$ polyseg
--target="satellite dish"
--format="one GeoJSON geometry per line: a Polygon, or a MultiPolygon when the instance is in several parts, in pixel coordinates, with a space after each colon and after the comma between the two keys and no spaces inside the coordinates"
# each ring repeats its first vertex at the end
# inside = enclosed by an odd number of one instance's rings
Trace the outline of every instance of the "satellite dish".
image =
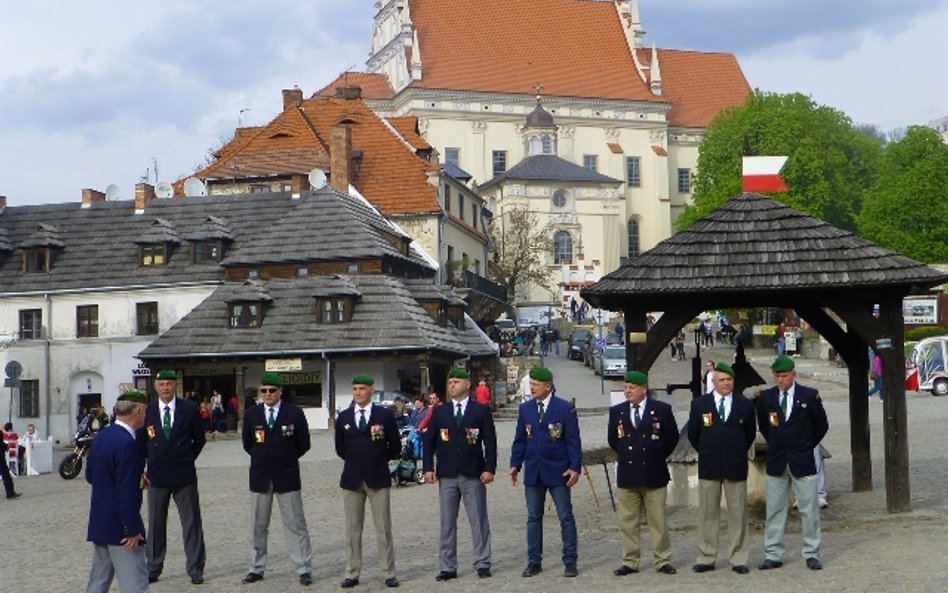
{"type": "Polygon", "coordinates": [[[308,177],[311,188],[315,189],[319,189],[325,186],[327,180],[326,175],[321,169],[315,168],[309,172],[308,177]]]}
{"type": "Polygon", "coordinates": [[[170,198],[172,195],[173,189],[171,184],[166,181],[162,181],[157,184],[156,189],[156,196],[159,198],[170,198]]]}
{"type": "Polygon", "coordinates": [[[202,196],[206,195],[205,185],[202,181],[195,177],[189,177],[185,182],[184,187],[186,196],[202,196]]]}
{"type": "Polygon", "coordinates": [[[115,184],[111,184],[107,186],[105,195],[107,201],[115,201],[121,199],[121,191],[119,187],[115,184]]]}

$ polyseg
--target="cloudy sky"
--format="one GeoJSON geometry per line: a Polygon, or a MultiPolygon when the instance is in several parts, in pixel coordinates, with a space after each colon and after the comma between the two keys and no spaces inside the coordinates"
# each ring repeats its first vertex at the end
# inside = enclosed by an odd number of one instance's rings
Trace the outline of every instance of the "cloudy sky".
{"type": "MultiPolygon", "coordinates": [[[[281,110],[281,89],[298,85],[307,96],[349,68],[364,68],[374,10],[374,0],[231,0],[223,4],[178,0],[149,3],[102,0],[92,3],[54,0],[44,3],[5,3],[0,31],[0,191],[12,205],[79,200],[82,187],[101,189],[114,182],[129,199],[134,185],[145,176],[171,181],[195,169],[239,124],[258,125],[267,122],[281,110]]],[[[639,0],[648,43],[668,48],[734,52],[752,86],[775,92],[804,92],[820,103],[839,108],[858,123],[871,123],[887,130],[948,116],[948,75],[943,61],[948,53],[948,0],[714,0],[639,0]]]]}

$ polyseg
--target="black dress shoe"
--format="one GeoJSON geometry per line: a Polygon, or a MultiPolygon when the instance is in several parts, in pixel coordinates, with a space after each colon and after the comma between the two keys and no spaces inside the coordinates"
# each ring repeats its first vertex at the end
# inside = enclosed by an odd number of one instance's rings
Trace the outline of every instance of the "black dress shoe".
{"type": "Polygon", "coordinates": [[[436,581],[441,582],[446,581],[457,578],[457,571],[440,571],[436,577],[436,581]]]}
{"type": "Polygon", "coordinates": [[[706,564],[698,563],[692,566],[693,572],[698,573],[702,573],[716,570],[714,564],[706,564]]]}
{"type": "Polygon", "coordinates": [[[489,568],[477,568],[477,574],[479,578],[489,578],[492,576],[491,569],[489,568]]]}
{"type": "Polygon", "coordinates": [[[20,497],[23,495],[20,493],[15,492],[7,496],[7,499],[15,499],[20,497]]]}
{"type": "Polygon", "coordinates": [[[359,584],[359,578],[344,578],[340,585],[343,588],[350,588],[354,587],[359,584]]]}
{"type": "Polygon", "coordinates": [[[675,567],[669,564],[666,564],[657,569],[657,572],[669,575],[677,574],[675,567]]]}
{"type": "Polygon", "coordinates": [[[526,567],[522,573],[521,577],[532,577],[542,572],[541,564],[528,563],[527,567],[526,567]]]}
{"type": "Polygon", "coordinates": [[[195,585],[199,585],[204,584],[204,580],[203,576],[192,576],[191,579],[191,583],[195,585]]]}
{"type": "Polygon", "coordinates": [[[737,565],[732,567],[732,571],[733,571],[738,574],[744,575],[749,573],[749,569],[748,566],[744,565],[737,565]]]}
{"type": "Polygon", "coordinates": [[[158,581],[159,579],[159,575],[149,575],[148,580],[149,583],[154,583],[158,581]]]}
{"type": "Polygon", "coordinates": [[[400,586],[400,584],[399,580],[395,577],[388,577],[384,582],[386,586],[387,587],[392,588],[396,588],[400,586]]]}
{"type": "Polygon", "coordinates": [[[263,580],[264,577],[263,574],[258,573],[250,572],[243,578],[242,582],[246,584],[254,583],[263,580]]]}
{"type": "Polygon", "coordinates": [[[613,574],[616,576],[624,576],[638,572],[638,570],[623,564],[619,567],[613,570],[613,574]]]}
{"type": "Polygon", "coordinates": [[[814,557],[806,558],[806,565],[809,569],[814,570],[822,570],[823,566],[819,559],[814,557]]]}
{"type": "Polygon", "coordinates": [[[313,581],[312,577],[310,573],[304,573],[299,575],[299,581],[301,585],[307,586],[311,585],[313,581]]]}
{"type": "Polygon", "coordinates": [[[766,559],[758,565],[758,569],[761,570],[777,569],[783,566],[783,562],[769,559],[766,559]]]}
{"type": "Polygon", "coordinates": [[[565,565],[564,574],[565,577],[574,577],[578,576],[578,569],[576,563],[570,563],[565,565]]]}

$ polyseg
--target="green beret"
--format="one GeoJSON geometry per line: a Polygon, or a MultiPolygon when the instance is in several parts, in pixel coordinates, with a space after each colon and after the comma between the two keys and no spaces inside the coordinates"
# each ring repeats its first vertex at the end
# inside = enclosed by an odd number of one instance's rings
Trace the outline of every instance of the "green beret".
{"type": "Polygon", "coordinates": [[[553,376],[552,372],[548,369],[544,367],[537,366],[532,368],[529,372],[529,377],[534,380],[544,382],[550,382],[553,380],[553,376]]]}
{"type": "Polygon", "coordinates": [[[793,359],[785,355],[781,355],[776,358],[771,366],[772,371],[778,373],[791,371],[796,367],[793,359]]]}
{"type": "Polygon", "coordinates": [[[646,373],[639,371],[627,371],[625,374],[624,379],[626,383],[631,383],[637,385],[646,385],[648,381],[648,377],[646,373]]]}
{"type": "Polygon", "coordinates": [[[464,369],[460,368],[452,368],[448,374],[448,378],[467,379],[469,380],[470,378],[469,372],[464,369]]]}
{"type": "Polygon", "coordinates": [[[117,401],[128,401],[143,404],[147,404],[147,397],[144,393],[137,391],[133,390],[129,390],[124,392],[119,396],[117,401]]]}
{"type": "Polygon", "coordinates": [[[282,388],[283,384],[283,380],[278,374],[274,373],[265,373],[261,378],[261,385],[267,385],[282,388]]]}
{"type": "Polygon", "coordinates": [[[156,376],[156,380],[177,380],[177,373],[173,370],[169,370],[165,369],[158,372],[156,376]]]}
{"type": "Polygon", "coordinates": [[[714,366],[714,371],[718,372],[722,372],[727,374],[734,378],[735,374],[731,366],[723,362],[719,362],[714,366]]]}
{"type": "Polygon", "coordinates": [[[367,374],[358,374],[352,378],[352,385],[374,385],[374,381],[373,377],[367,374]]]}

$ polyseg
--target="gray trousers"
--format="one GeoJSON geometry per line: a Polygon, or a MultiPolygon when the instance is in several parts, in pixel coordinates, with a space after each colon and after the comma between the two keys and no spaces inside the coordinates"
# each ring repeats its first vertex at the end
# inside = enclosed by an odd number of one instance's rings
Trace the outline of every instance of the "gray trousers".
{"type": "Polygon", "coordinates": [[[274,493],[271,485],[266,493],[251,493],[252,557],[250,572],[264,574],[267,562],[267,548],[268,532],[272,509],[273,498],[276,497],[279,506],[287,542],[287,552],[299,575],[312,572],[312,556],[310,539],[303,510],[301,491],[297,490],[284,493],[274,493]]]}
{"type": "Polygon", "coordinates": [[[471,531],[473,554],[473,565],[475,569],[491,568],[491,539],[486,500],[486,486],[479,479],[461,475],[453,477],[439,477],[440,523],[440,537],[439,562],[441,571],[457,572],[457,524],[460,502],[463,501],[471,531]]]}
{"type": "Polygon", "coordinates": [[[174,488],[151,487],[147,490],[148,526],[148,536],[146,547],[149,574],[156,576],[162,574],[167,544],[167,520],[171,497],[173,497],[181,522],[187,573],[190,577],[203,577],[206,555],[197,482],[174,488]]]}
{"type": "Polygon", "coordinates": [[[729,541],[727,551],[727,556],[732,566],[747,565],[749,557],[747,495],[747,481],[717,480],[700,479],[699,486],[698,555],[697,564],[714,564],[716,560],[720,535],[721,496],[723,491],[726,503],[729,541]]]}
{"type": "Polygon", "coordinates": [[[788,511],[789,493],[792,486],[795,495],[801,519],[803,535],[803,546],[802,553],[804,558],[819,558],[821,543],[821,529],[817,491],[817,475],[797,477],[792,475],[787,468],[782,476],[766,476],[766,517],[764,542],[766,559],[782,562],[785,551],[783,540],[788,511]]]}
{"type": "Polygon", "coordinates": [[[85,593],[108,593],[114,576],[117,580],[120,593],[148,593],[149,589],[146,557],[144,548],[139,546],[132,550],[128,550],[119,545],[105,545],[93,544],[93,554],[85,593]]]}
{"type": "Polygon", "coordinates": [[[369,502],[376,534],[380,564],[384,578],[396,577],[393,546],[389,488],[370,489],[363,481],[358,490],[343,489],[343,497],[346,521],[348,556],[345,577],[355,579],[360,577],[362,566],[362,539],[365,515],[365,502],[369,502]]]}

